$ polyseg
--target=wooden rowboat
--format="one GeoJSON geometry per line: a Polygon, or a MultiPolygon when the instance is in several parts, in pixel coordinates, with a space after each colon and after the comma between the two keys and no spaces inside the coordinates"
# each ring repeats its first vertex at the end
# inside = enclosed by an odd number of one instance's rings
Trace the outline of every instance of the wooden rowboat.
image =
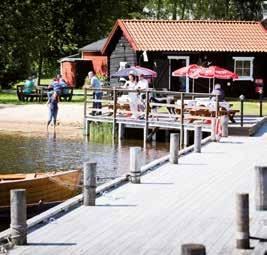
{"type": "Polygon", "coordinates": [[[41,206],[56,204],[68,199],[75,195],[76,191],[77,191],[81,176],[81,170],[73,170],[69,171],[63,171],[43,173],[7,174],[0,174],[0,214],[6,211],[9,211],[10,205],[10,190],[15,189],[26,189],[26,199],[28,207],[41,206]]]}

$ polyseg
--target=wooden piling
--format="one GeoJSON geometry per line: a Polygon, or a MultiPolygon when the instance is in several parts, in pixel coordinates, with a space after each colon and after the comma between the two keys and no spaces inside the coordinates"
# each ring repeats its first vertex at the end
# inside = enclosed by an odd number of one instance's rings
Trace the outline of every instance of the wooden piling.
{"type": "Polygon", "coordinates": [[[180,97],[181,102],[181,106],[180,119],[180,126],[181,124],[180,129],[180,148],[182,148],[183,150],[184,146],[184,95],[185,94],[181,93],[181,99],[180,97]]]}
{"type": "Polygon", "coordinates": [[[202,127],[200,126],[195,126],[194,135],[194,151],[195,153],[199,153],[201,152],[201,148],[202,132],[202,127]]]}
{"type": "Polygon", "coordinates": [[[256,176],[255,185],[255,200],[256,209],[259,210],[267,210],[267,166],[255,166],[255,178],[256,176]]]}
{"type": "Polygon", "coordinates": [[[249,195],[245,193],[241,193],[236,195],[236,229],[237,227],[236,234],[236,248],[239,249],[248,249],[250,248],[249,237],[249,195]]]}
{"type": "Polygon", "coordinates": [[[84,122],[84,133],[83,131],[84,136],[89,136],[90,132],[90,123],[85,117],[84,122]]]}
{"type": "Polygon", "coordinates": [[[148,125],[149,111],[150,107],[149,106],[149,92],[150,91],[146,90],[146,97],[145,101],[146,99],[145,106],[146,106],[145,109],[145,114],[144,118],[145,122],[144,129],[144,144],[145,144],[148,138],[148,125]]]}
{"type": "Polygon", "coordinates": [[[179,134],[177,133],[172,133],[170,136],[170,157],[169,162],[172,164],[178,164],[179,145],[179,134]]]}
{"type": "Polygon", "coordinates": [[[228,137],[228,127],[229,117],[226,115],[224,115],[220,117],[220,119],[222,130],[222,137],[228,137]]]}
{"type": "Polygon", "coordinates": [[[181,247],[181,255],[206,255],[206,250],[204,245],[200,244],[183,244],[181,247]]]}
{"type": "Polygon", "coordinates": [[[83,185],[83,205],[86,206],[95,206],[96,194],[96,162],[92,161],[90,162],[85,162],[83,166],[83,174],[84,178],[83,185]]]}
{"type": "Polygon", "coordinates": [[[141,147],[130,147],[130,180],[132,183],[139,184],[141,181],[141,166],[140,162],[141,154],[141,147]]]}
{"type": "Polygon", "coordinates": [[[189,130],[188,129],[184,129],[184,146],[187,147],[189,146],[189,130]]]}
{"type": "Polygon", "coordinates": [[[113,117],[112,134],[114,140],[116,136],[116,123],[117,107],[117,92],[115,87],[114,86],[113,93],[113,117]]]}
{"type": "Polygon", "coordinates": [[[118,126],[118,138],[120,139],[124,139],[125,137],[125,124],[119,123],[118,126]]]}
{"type": "Polygon", "coordinates": [[[215,142],[217,140],[216,137],[216,119],[214,116],[211,120],[211,141],[215,142]]]}
{"type": "Polygon", "coordinates": [[[11,221],[10,226],[11,240],[13,244],[18,245],[23,245],[27,244],[27,225],[26,220],[27,222],[26,201],[26,190],[24,189],[15,189],[10,191],[10,213],[11,221]]]}

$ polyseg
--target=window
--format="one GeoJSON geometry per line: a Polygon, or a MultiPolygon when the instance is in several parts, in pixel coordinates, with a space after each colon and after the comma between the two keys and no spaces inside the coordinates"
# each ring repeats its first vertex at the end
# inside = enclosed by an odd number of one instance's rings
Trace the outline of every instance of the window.
{"type": "Polygon", "coordinates": [[[254,57],[233,57],[234,61],[234,72],[240,77],[236,80],[249,80],[253,81],[253,65],[254,57]]]}

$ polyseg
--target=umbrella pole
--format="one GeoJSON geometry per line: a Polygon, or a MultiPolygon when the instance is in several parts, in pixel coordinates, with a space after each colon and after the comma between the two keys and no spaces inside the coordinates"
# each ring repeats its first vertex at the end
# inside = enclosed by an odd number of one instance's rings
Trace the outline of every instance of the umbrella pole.
{"type": "Polygon", "coordinates": [[[215,76],[213,79],[213,89],[214,91],[215,81],[215,76]]]}
{"type": "Polygon", "coordinates": [[[193,86],[192,90],[193,90],[192,92],[194,93],[194,79],[193,80],[193,86]]]}
{"type": "Polygon", "coordinates": [[[209,89],[208,93],[211,93],[210,86],[210,77],[209,79],[209,89]]]}

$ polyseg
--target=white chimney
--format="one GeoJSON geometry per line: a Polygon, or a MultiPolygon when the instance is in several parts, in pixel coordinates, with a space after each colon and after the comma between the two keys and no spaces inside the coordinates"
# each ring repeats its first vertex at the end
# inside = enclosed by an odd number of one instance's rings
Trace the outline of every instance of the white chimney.
{"type": "Polygon", "coordinates": [[[263,1],[262,6],[262,10],[263,20],[267,19],[267,1],[263,1]]]}

